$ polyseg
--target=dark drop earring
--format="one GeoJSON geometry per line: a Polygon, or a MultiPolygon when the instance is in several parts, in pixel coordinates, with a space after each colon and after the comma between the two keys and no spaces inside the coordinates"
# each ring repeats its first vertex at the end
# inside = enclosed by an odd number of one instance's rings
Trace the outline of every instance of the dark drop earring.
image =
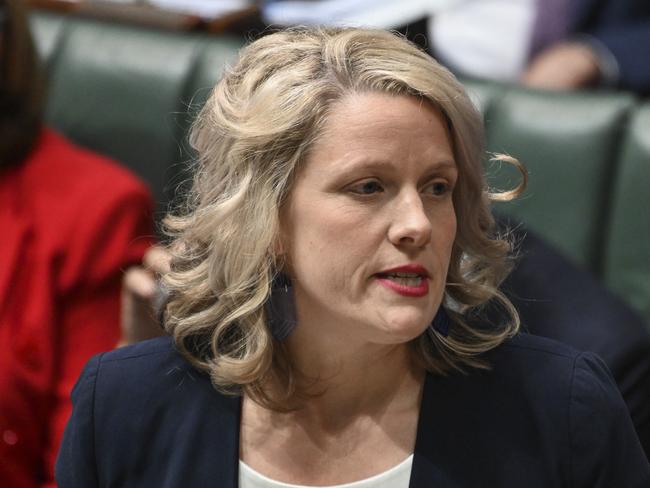
{"type": "Polygon", "coordinates": [[[441,305],[438,310],[431,324],[432,328],[437,332],[444,337],[448,336],[450,325],[450,320],[448,315],[443,306],[441,305]]]}
{"type": "Polygon", "coordinates": [[[269,297],[265,304],[266,317],[268,326],[274,339],[278,341],[282,341],[286,339],[296,327],[297,323],[294,297],[292,285],[289,277],[283,273],[278,273],[274,278],[271,287],[271,292],[269,297]]]}

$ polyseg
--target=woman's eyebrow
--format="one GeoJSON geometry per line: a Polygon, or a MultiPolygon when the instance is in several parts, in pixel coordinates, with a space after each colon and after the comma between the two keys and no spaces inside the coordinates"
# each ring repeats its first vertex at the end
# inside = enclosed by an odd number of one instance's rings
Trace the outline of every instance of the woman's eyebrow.
{"type": "MultiPolygon", "coordinates": [[[[396,167],[392,161],[380,158],[360,157],[342,161],[340,163],[339,169],[352,171],[374,169],[399,169],[399,165],[396,167]]],[[[454,160],[446,159],[441,159],[443,160],[423,163],[423,166],[425,166],[432,171],[441,170],[457,170],[457,165],[454,160]]]]}
{"type": "Polygon", "coordinates": [[[457,163],[453,160],[443,159],[445,160],[436,161],[431,164],[432,169],[443,169],[458,170],[457,163]]]}

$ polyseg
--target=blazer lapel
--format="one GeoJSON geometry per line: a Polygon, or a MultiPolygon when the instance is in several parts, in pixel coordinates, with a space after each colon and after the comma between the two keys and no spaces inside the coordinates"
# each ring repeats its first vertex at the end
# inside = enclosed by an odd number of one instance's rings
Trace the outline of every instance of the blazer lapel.
{"type": "Polygon", "coordinates": [[[239,456],[241,409],[241,397],[222,397],[218,400],[225,403],[220,405],[218,410],[224,413],[219,415],[218,428],[214,433],[218,433],[218,449],[219,455],[212,464],[212,467],[215,471],[212,478],[216,486],[227,488],[238,488],[239,482],[239,456]]]}
{"type": "Polygon", "coordinates": [[[438,461],[445,446],[436,436],[436,432],[445,421],[440,414],[440,410],[434,397],[434,386],[437,379],[428,374],[425,379],[418,423],[414,455],[409,488],[429,488],[433,486],[440,488],[451,488],[459,486],[439,467],[445,464],[438,461]]]}
{"type": "Polygon", "coordinates": [[[240,396],[233,399],[233,412],[235,429],[231,434],[233,440],[233,444],[236,448],[234,453],[232,454],[234,458],[234,463],[232,463],[234,470],[232,474],[232,482],[230,486],[233,488],[238,488],[239,484],[239,470],[240,448],[240,429],[241,419],[242,397],[240,396]]]}

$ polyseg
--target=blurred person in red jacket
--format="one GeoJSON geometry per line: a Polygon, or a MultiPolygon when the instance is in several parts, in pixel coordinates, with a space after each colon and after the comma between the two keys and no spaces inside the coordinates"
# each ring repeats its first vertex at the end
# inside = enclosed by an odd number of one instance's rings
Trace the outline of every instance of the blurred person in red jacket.
{"type": "Polygon", "coordinates": [[[5,0],[0,3],[0,225],[3,234],[0,240],[0,358],[0,487],[24,488],[53,485],[53,466],[64,427],[71,409],[70,392],[85,362],[95,353],[113,348],[119,339],[120,293],[123,269],[139,263],[152,241],[152,205],[149,191],[136,177],[112,161],[74,145],[41,123],[44,92],[23,6],[16,0],[5,0]]]}

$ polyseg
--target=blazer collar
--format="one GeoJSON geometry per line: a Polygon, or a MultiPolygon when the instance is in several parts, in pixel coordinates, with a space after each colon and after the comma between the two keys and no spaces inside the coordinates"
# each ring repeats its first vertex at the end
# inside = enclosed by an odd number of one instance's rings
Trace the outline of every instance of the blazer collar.
{"type": "Polygon", "coordinates": [[[415,448],[409,488],[427,488],[432,486],[449,488],[457,486],[441,468],[445,464],[441,461],[445,456],[445,443],[438,438],[435,433],[445,421],[443,412],[440,406],[440,399],[435,400],[434,389],[435,383],[444,379],[427,373],[424,384],[421,405],[419,415],[415,448]]]}
{"type": "Polygon", "coordinates": [[[221,424],[218,429],[223,433],[221,442],[221,446],[226,454],[224,462],[215,462],[213,466],[223,468],[224,472],[218,473],[221,482],[214,485],[234,488],[238,488],[239,484],[239,474],[240,432],[242,401],[242,396],[225,397],[226,405],[225,415],[221,416],[221,424]]]}

